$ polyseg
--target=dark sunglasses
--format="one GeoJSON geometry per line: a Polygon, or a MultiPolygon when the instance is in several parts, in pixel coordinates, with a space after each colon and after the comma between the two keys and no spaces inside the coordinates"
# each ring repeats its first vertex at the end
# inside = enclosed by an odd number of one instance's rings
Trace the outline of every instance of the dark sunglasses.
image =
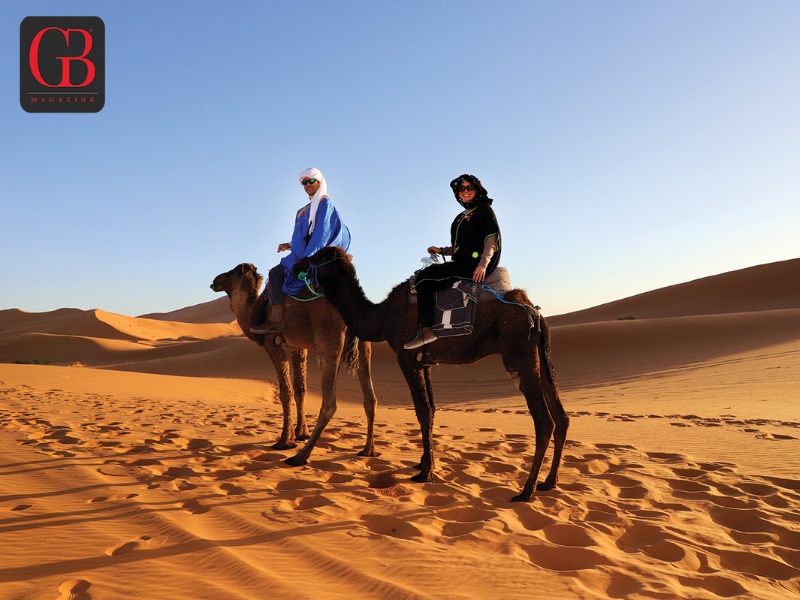
{"type": "Polygon", "coordinates": [[[305,179],[300,181],[303,186],[310,184],[314,184],[319,180],[315,179],[305,179]]]}
{"type": "Polygon", "coordinates": [[[468,185],[459,186],[458,189],[459,193],[468,192],[474,191],[475,187],[470,184],[466,184],[468,185]]]}

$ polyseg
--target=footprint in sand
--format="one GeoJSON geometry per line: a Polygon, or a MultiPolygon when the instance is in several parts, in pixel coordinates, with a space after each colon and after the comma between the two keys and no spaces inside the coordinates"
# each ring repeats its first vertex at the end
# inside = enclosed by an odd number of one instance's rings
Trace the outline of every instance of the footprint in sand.
{"type": "Polygon", "coordinates": [[[91,584],[89,581],[82,579],[74,579],[62,583],[59,587],[60,597],[56,600],[88,600],[90,597],[87,591],[91,584]]]}
{"type": "Polygon", "coordinates": [[[75,453],[63,450],[57,450],[55,451],[49,451],[47,452],[53,456],[55,456],[65,458],[71,458],[76,456],[76,454],[75,453]]]}
{"type": "Polygon", "coordinates": [[[424,534],[416,525],[406,520],[389,516],[371,515],[363,515],[361,518],[364,522],[368,530],[375,534],[407,539],[420,537],[424,534]]]}
{"type": "Polygon", "coordinates": [[[642,585],[640,580],[627,574],[620,569],[612,568],[607,568],[604,573],[596,570],[585,572],[577,572],[575,576],[580,585],[599,597],[618,598],[627,598],[642,591],[642,585]]]}
{"type": "Polygon", "coordinates": [[[411,496],[412,501],[413,501],[420,505],[435,508],[455,503],[455,497],[450,494],[436,494],[416,493],[411,496]]]}
{"type": "Polygon", "coordinates": [[[107,496],[102,496],[93,498],[87,501],[87,503],[97,503],[104,502],[108,500],[114,501],[115,500],[124,500],[133,498],[139,496],[135,492],[130,494],[118,494],[106,497],[107,496]]]}
{"type": "Polygon", "coordinates": [[[683,478],[693,478],[700,477],[706,475],[706,470],[687,468],[673,468],[672,471],[676,476],[683,478]]]}
{"type": "Polygon", "coordinates": [[[516,514],[520,524],[529,531],[538,531],[554,524],[556,521],[539,510],[535,510],[531,507],[526,505],[512,506],[512,508],[516,514]]]}
{"type": "Polygon", "coordinates": [[[143,535],[136,539],[118,544],[110,548],[105,551],[106,555],[111,556],[117,556],[129,553],[130,552],[140,545],[140,542],[151,540],[150,536],[143,535]]]}
{"type": "Polygon", "coordinates": [[[618,548],[628,553],[640,551],[653,559],[667,563],[671,563],[685,571],[700,571],[707,558],[703,555],[698,555],[693,551],[686,549],[674,541],[672,535],[660,527],[647,524],[635,523],[627,529],[616,542],[618,548]]]}
{"type": "Polygon", "coordinates": [[[213,446],[213,442],[207,439],[197,438],[199,439],[190,439],[187,443],[185,449],[191,451],[195,451],[209,449],[213,446]]]}
{"type": "Polygon", "coordinates": [[[729,578],[725,577],[711,575],[707,575],[701,578],[689,577],[678,577],[678,580],[682,586],[689,588],[696,588],[703,589],[719,597],[726,598],[748,595],[748,591],[739,583],[729,578]]]}
{"type": "Polygon", "coordinates": [[[213,478],[219,480],[226,480],[244,476],[246,475],[245,471],[237,469],[224,469],[215,471],[203,474],[204,477],[208,477],[213,478]]]}
{"type": "Polygon", "coordinates": [[[219,489],[227,495],[238,495],[245,494],[246,490],[231,483],[225,483],[218,485],[219,489]]]}
{"type": "Polygon", "coordinates": [[[253,460],[248,462],[240,463],[239,467],[240,466],[244,472],[265,471],[274,467],[268,462],[262,462],[257,460],[253,460]]]}
{"type": "Polygon", "coordinates": [[[556,546],[549,544],[539,545],[520,545],[521,549],[526,552],[531,563],[542,568],[558,572],[568,572],[594,568],[603,565],[613,564],[602,554],[589,548],[556,546]]]}
{"type": "Polygon", "coordinates": [[[191,514],[203,514],[209,511],[211,509],[208,507],[200,504],[198,500],[194,499],[191,499],[186,501],[178,503],[177,506],[185,510],[191,514]]]}
{"type": "Polygon", "coordinates": [[[674,453],[654,452],[646,452],[647,456],[653,459],[662,460],[669,462],[680,462],[684,463],[687,462],[685,457],[683,455],[674,453]]]}
{"type": "Polygon", "coordinates": [[[763,497],[774,495],[780,490],[774,486],[765,484],[744,482],[735,486],[734,487],[749,495],[763,497]]]}
{"type": "Polygon", "coordinates": [[[192,477],[200,475],[189,467],[179,466],[172,466],[167,469],[163,474],[168,477],[178,478],[182,479],[186,479],[192,477]]]}
{"type": "Polygon", "coordinates": [[[321,496],[313,496],[300,499],[297,503],[295,510],[300,511],[323,508],[321,507],[331,506],[335,504],[332,500],[321,496]]]}
{"type": "Polygon", "coordinates": [[[117,545],[110,548],[105,551],[106,555],[111,556],[117,556],[128,553],[138,546],[138,542],[134,541],[129,541],[117,545]]]}
{"type": "Polygon", "coordinates": [[[699,482],[690,480],[671,480],[667,479],[666,482],[674,492],[685,494],[693,494],[707,492],[711,489],[709,486],[699,482]]]}
{"type": "Polygon", "coordinates": [[[484,468],[487,474],[502,474],[517,473],[519,469],[516,465],[496,460],[489,460],[484,463],[484,468]]]}
{"type": "Polygon", "coordinates": [[[344,484],[352,482],[355,478],[351,475],[342,473],[333,473],[326,479],[326,483],[333,484],[344,484]]]}
{"type": "Polygon", "coordinates": [[[588,547],[598,545],[590,535],[586,529],[577,525],[567,524],[555,524],[544,528],[543,533],[548,541],[559,546],[572,547],[588,547]]]}
{"type": "Polygon", "coordinates": [[[800,570],[789,565],[776,558],[758,555],[750,552],[732,551],[724,551],[719,554],[721,568],[740,573],[785,581],[795,579],[800,575],[800,570]]]}
{"type": "Polygon", "coordinates": [[[606,473],[611,470],[611,464],[608,457],[604,455],[587,455],[583,457],[577,457],[573,455],[565,455],[563,460],[564,466],[576,469],[580,473],[584,475],[598,475],[606,473]]]}

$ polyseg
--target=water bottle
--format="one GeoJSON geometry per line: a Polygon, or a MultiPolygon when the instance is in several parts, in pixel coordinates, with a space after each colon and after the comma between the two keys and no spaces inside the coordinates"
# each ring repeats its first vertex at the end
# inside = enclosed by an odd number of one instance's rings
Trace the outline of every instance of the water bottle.
{"type": "Polygon", "coordinates": [[[430,255],[422,258],[421,261],[422,268],[426,268],[434,264],[439,264],[439,256],[436,254],[430,254],[430,255]]]}

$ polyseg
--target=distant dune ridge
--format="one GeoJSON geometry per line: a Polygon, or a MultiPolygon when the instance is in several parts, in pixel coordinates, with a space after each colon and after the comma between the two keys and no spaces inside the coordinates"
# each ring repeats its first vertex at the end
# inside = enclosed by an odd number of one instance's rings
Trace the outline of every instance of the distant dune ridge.
{"type": "Polygon", "coordinates": [[[552,325],[568,325],[581,323],[612,320],[632,316],[638,319],[720,314],[800,308],[800,258],[753,267],[699,279],[690,282],[662,288],[591,308],[547,318],[552,325]]]}
{"type": "Polygon", "coordinates": [[[226,297],[221,297],[207,302],[166,313],[157,313],[142,315],[138,318],[146,318],[159,320],[183,322],[184,323],[230,323],[233,321],[229,301],[226,297]]]}
{"type": "MultiPolygon", "coordinates": [[[[509,502],[524,480],[533,450],[533,424],[522,397],[495,356],[474,365],[435,367],[437,481],[426,485],[409,482],[419,455],[419,430],[407,387],[391,350],[376,343],[372,373],[379,401],[376,440],[381,457],[360,459],[364,421],[357,380],[342,374],[337,383],[339,409],[306,468],[289,468],[281,460],[292,454],[271,449],[280,429],[274,370],[262,351],[242,336],[225,297],[171,312],[129,317],[98,310],[62,309],[46,313],[0,310],[0,528],[7,551],[0,567],[0,598],[265,598],[699,598],[786,599],[800,594],[800,258],[699,279],[568,314],[550,317],[555,367],[572,420],[559,487],[523,505],[509,502]]],[[[319,410],[320,372],[310,359],[308,414],[319,410]]]]}

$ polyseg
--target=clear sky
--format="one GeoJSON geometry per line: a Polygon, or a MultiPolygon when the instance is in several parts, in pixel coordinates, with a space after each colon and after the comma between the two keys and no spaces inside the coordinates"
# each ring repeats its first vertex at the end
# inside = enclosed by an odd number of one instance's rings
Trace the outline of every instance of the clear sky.
{"type": "Polygon", "coordinates": [[[424,1],[114,2],[2,0],[0,14],[0,308],[40,312],[65,307],[104,310],[133,316],[174,310],[220,297],[208,288],[215,275],[250,261],[264,274],[278,262],[277,245],[290,239],[294,214],[307,201],[297,177],[304,168],[318,167],[352,235],[356,268],[367,294],[377,302],[418,267],[428,245],[447,245],[450,223],[459,209],[447,184],[464,171],[479,176],[493,199],[503,237],[502,263],[547,315],[559,314],[709,275],[800,256],[800,2],[790,1],[424,1]],[[26,16],[92,15],[102,17],[106,30],[106,104],[98,114],[27,114],[19,105],[19,25],[26,16]]]}

